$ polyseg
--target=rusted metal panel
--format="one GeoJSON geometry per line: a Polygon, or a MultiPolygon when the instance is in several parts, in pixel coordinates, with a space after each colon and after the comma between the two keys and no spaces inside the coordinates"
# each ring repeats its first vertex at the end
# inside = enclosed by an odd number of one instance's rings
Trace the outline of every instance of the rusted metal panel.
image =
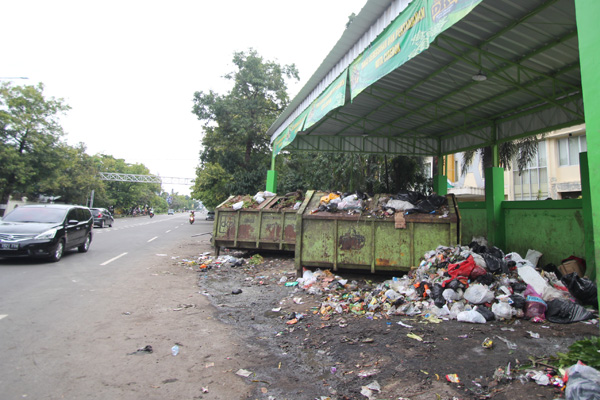
{"type": "Polygon", "coordinates": [[[338,269],[348,269],[369,270],[374,273],[388,271],[405,271],[417,266],[424,253],[441,245],[457,245],[460,240],[460,218],[455,200],[452,194],[448,196],[449,213],[445,215],[415,214],[405,215],[406,229],[396,229],[394,218],[377,219],[366,213],[366,215],[343,213],[314,212],[318,207],[321,198],[326,192],[310,192],[298,213],[297,233],[299,237],[296,244],[296,266],[299,274],[304,266],[338,269]]]}

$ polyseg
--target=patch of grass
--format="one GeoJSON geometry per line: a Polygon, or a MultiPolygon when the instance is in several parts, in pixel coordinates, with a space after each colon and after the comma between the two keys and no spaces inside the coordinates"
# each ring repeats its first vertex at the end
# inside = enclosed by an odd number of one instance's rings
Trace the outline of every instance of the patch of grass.
{"type": "Polygon", "coordinates": [[[255,254],[249,259],[248,263],[251,265],[258,265],[263,263],[264,262],[264,258],[259,254],[255,254]]]}
{"type": "Polygon", "coordinates": [[[556,366],[564,368],[569,367],[575,364],[580,360],[587,365],[600,370],[600,337],[593,337],[581,340],[574,343],[568,348],[570,350],[566,353],[557,353],[556,366]]]}

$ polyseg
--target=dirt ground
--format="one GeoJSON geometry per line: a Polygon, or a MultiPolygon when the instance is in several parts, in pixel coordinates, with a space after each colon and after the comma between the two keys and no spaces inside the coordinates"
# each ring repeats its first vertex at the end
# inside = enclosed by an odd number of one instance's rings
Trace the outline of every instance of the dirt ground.
{"type": "MultiPolygon", "coordinates": [[[[530,357],[538,359],[564,351],[576,340],[598,335],[598,324],[570,324],[534,323],[523,319],[482,324],[471,324],[454,321],[431,322],[420,317],[365,318],[347,314],[326,318],[315,312],[323,298],[282,282],[295,280],[294,255],[261,253],[265,261],[258,265],[223,266],[201,270],[194,264],[187,269],[197,275],[200,290],[215,308],[215,316],[230,327],[233,342],[239,343],[239,368],[246,370],[249,375],[241,378],[248,387],[248,399],[412,399],[493,399],[502,400],[563,398],[563,392],[552,386],[541,386],[522,377],[526,371],[519,369],[531,364],[530,357]],[[493,340],[493,348],[487,349],[481,345],[487,337],[493,340]],[[461,383],[451,383],[445,377],[456,373],[461,383]],[[287,322],[300,313],[301,317],[294,325],[287,322]],[[379,385],[379,391],[364,389],[370,385],[379,385]],[[423,341],[410,337],[410,333],[418,335],[423,341]],[[507,367],[511,372],[510,378],[505,375],[507,367]]],[[[391,278],[339,273],[344,278],[357,281],[359,286],[391,278]]],[[[221,255],[228,254],[248,260],[249,254],[222,251],[221,255]]],[[[196,247],[186,257],[191,260],[198,255],[196,247]]],[[[219,340],[215,334],[206,340],[219,340]]],[[[181,251],[192,250],[191,245],[181,251]]]]}

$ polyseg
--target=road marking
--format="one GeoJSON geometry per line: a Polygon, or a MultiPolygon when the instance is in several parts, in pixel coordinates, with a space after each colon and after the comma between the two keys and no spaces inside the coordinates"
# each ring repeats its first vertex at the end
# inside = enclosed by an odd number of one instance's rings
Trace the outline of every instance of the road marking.
{"type": "Polygon", "coordinates": [[[0,320],[8,316],[9,315],[1,314],[0,315],[0,320]]]}
{"type": "Polygon", "coordinates": [[[147,241],[148,243],[153,241],[159,237],[155,237],[151,238],[151,239],[147,241]]]}
{"type": "Polygon", "coordinates": [[[99,265],[104,266],[128,254],[129,253],[125,252],[99,265]]]}
{"type": "Polygon", "coordinates": [[[168,233],[172,231],[171,230],[168,230],[164,233],[168,233]]]}

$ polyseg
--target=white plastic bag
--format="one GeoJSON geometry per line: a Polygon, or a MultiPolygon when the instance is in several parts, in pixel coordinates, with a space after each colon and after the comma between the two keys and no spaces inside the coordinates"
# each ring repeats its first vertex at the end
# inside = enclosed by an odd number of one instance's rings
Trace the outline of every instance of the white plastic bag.
{"type": "Polygon", "coordinates": [[[529,249],[526,254],[525,259],[529,261],[535,268],[537,265],[539,260],[542,255],[542,253],[538,251],[530,249],[529,249]]]}
{"type": "Polygon", "coordinates": [[[492,302],[494,299],[494,293],[487,287],[481,284],[475,284],[470,286],[466,290],[464,294],[464,298],[469,302],[473,304],[480,304],[492,302]]]}
{"type": "Polygon", "coordinates": [[[522,266],[518,266],[517,270],[519,275],[524,282],[532,286],[537,293],[542,294],[549,286],[545,279],[530,265],[524,265],[522,266]]]}
{"type": "Polygon", "coordinates": [[[512,308],[508,303],[502,302],[497,302],[492,305],[492,311],[498,320],[507,319],[513,318],[512,317],[513,313],[513,309],[512,308]]]}
{"type": "Polygon", "coordinates": [[[457,314],[457,320],[462,322],[477,323],[486,323],[486,320],[484,316],[475,310],[472,310],[468,311],[463,311],[457,314]]]}
{"type": "Polygon", "coordinates": [[[232,208],[234,209],[232,210],[238,210],[242,208],[244,203],[245,202],[241,201],[240,202],[233,204],[232,208]]]}
{"type": "Polygon", "coordinates": [[[387,208],[392,208],[396,210],[397,211],[403,211],[414,208],[416,207],[411,203],[406,201],[400,200],[389,200],[386,205],[387,208]]]}

